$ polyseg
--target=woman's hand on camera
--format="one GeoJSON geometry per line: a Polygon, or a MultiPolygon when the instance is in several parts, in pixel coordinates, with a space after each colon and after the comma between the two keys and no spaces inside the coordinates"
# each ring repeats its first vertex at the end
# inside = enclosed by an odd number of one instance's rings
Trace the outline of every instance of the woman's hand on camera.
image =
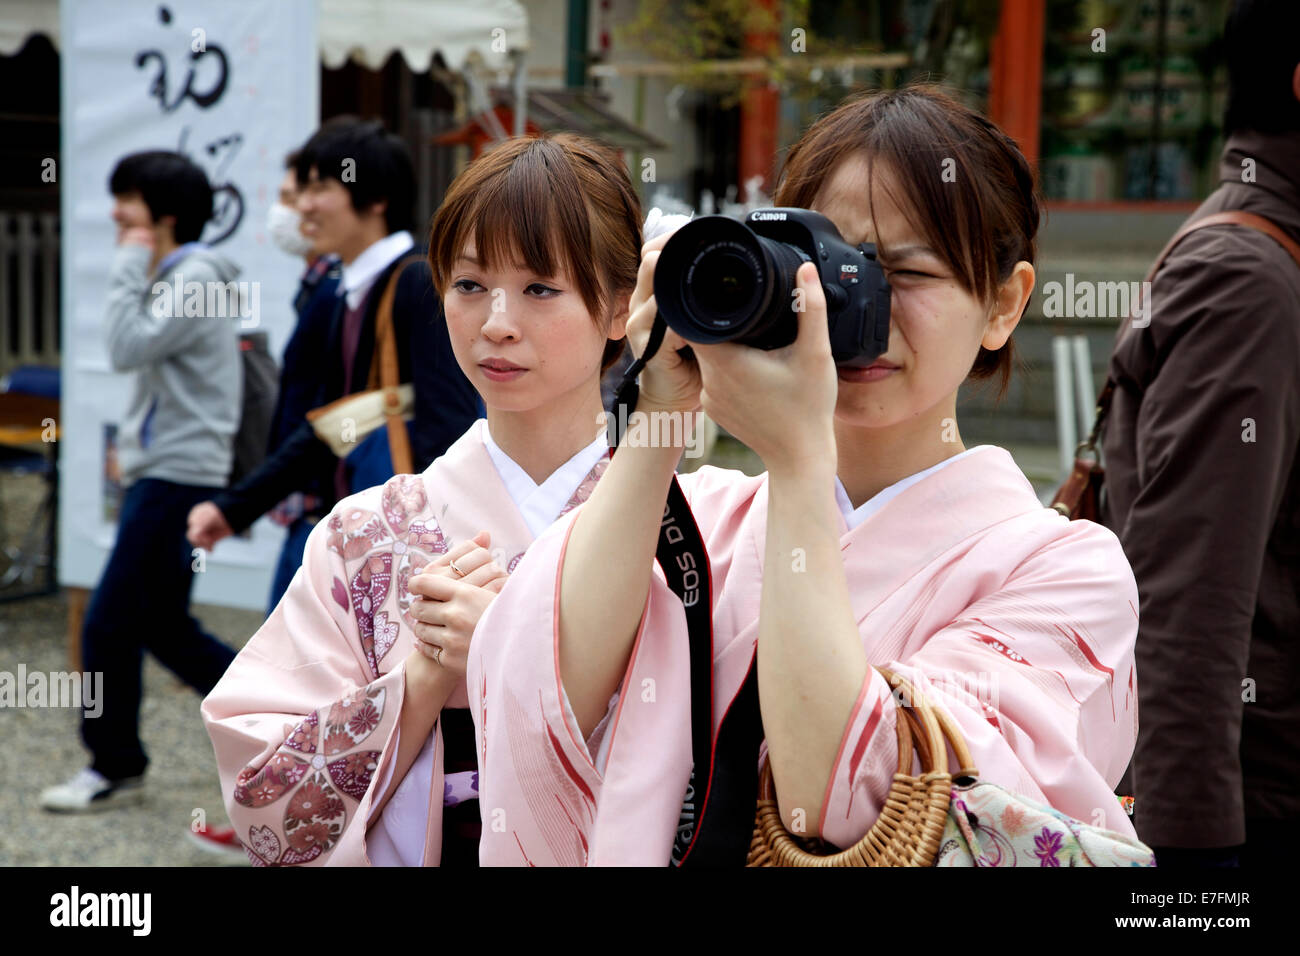
{"type": "Polygon", "coordinates": [[[816,267],[806,262],[797,272],[799,295],[795,300],[798,327],[798,338],[791,345],[771,351],[730,343],[694,347],[703,378],[701,397],[704,412],[761,457],[769,472],[797,470],[809,465],[820,468],[835,467],[834,413],[838,391],[838,382],[829,340],[825,299],[816,267]]]}
{"type": "Polygon", "coordinates": [[[410,578],[409,589],[415,597],[409,606],[417,645],[412,655],[419,654],[454,676],[463,677],[472,636],[479,619],[508,579],[506,572],[496,564],[487,548],[490,542],[487,532],[481,532],[472,539],[463,542],[410,578]]]}
{"type": "MultiPolygon", "coordinates": [[[[678,354],[678,350],[690,345],[669,327],[658,350],[641,373],[638,410],[695,411],[700,407],[700,371],[697,363],[678,354]]],[[[636,286],[629,303],[630,313],[626,331],[628,342],[637,358],[644,353],[657,312],[654,294],[654,269],[661,250],[672,234],[663,234],[645,243],[636,286]]]]}

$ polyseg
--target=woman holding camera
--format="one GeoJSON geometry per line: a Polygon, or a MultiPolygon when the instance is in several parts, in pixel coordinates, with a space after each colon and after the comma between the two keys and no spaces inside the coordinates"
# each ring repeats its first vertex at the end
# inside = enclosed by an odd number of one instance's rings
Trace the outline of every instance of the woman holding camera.
{"type": "MultiPolygon", "coordinates": [[[[898,760],[892,687],[871,665],[888,666],[954,717],[984,779],[1080,819],[1132,836],[1133,830],[1112,791],[1133,749],[1137,719],[1133,666],[1138,594],[1122,549],[1108,529],[1045,509],[1005,449],[962,445],[954,408],[964,380],[1010,375],[1011,337],[1032,292],[1039,208],[1030,167],[1014,143],[982,117],[937,90],[915,87],[848,101],[811,127],[787,156],[774,202],[828,216],[848,243],[874,242],[892,290],[889,348],[869,368],[837,367],[831,356],[823,291],[811,263],[797,272],[798,338],[788,347],[768,352],[736,344],[694,345],[694,361],[677,353],[687,343],[670,331],[642,374],[638,412],[689,413],[700,408],[761,456],[768,472],[755,478],[707,467],[680,480],[708,553],[711,575],[713,732],[736,700],[752,664],[756,669],[761,725],[783,820],[790,830],[847,848],[877,819],[898,760]]],[[[539,539],[482,620],[466,670],[481,756],[484,864],[665,864],[686,854],[706,780],[692,757],[687,611],[653,562],[679,447],[623,443],[590,501],[539,539]]],[[[660,241],[646,245],[627,328],[634,349],[643,351],[657,308],[651,291],[660,241]]]]}
{"type": "Polygon", "coordinates": [[[341,501],[307,540],[303,564],[281,601],[204,702],[201,710],[215,749],[227,811],[250,858],[257,865],[478,865],[478,767],[464,677],[468,644],[480,615],[537,534],[560,515],[586,499],[609,460],[600,393],[600,374],[619,357],[643,239],[639,202],[620,160],[590,140],[559,136],[508,140],[474,162],[453,183],[432,223],[429,256],[457,363],[484,399],[488,419],[478,421],[421,475],[402,475],[341,501]]]}

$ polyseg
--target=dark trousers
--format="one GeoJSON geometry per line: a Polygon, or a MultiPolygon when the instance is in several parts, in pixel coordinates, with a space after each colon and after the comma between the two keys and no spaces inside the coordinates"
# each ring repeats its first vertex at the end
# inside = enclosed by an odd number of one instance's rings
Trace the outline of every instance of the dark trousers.
{"type": "Polygon", "coordinates": [[[235,656],[235,651],[202,629],[188,611],[193,578],[192,547],[186,539],[187,515],[193,505],[212,498],[221,488],[180,484],[160,479],[143,478],[131,485],[123,498],[115,546],[87,608],[82,635],[83,670],[102,673],[102,711],[98,717],[82,719],[82,739],[93,755],[92,768],[111,780],[141,775],[149,762],[139,737],[143,655],[146,649],[175,674],[205,696],[213,688],[235,656]]]}
{"type": "Polygon", "coordinates": [[[274,577],[266,613],[268,618],[282,598],[302,562],[307,539],[314,525],[301,517],[289,525],[274,577]]]}

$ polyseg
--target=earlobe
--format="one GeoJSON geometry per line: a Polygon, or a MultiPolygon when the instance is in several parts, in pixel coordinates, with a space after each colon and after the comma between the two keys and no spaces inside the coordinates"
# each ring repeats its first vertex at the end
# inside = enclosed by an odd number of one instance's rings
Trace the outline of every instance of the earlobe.
{"type": "Polygon", "coordinates": [[[1293,71],[1292,82],[1292,90],[1295,97],[1300,102],[1300,63],[1298,63],[1293,71]]]}

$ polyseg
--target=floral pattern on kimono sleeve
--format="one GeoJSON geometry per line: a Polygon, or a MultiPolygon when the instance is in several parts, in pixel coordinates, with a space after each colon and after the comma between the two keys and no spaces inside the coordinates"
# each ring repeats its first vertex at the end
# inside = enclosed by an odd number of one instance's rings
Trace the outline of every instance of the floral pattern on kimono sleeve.
{"type": "Polygon", "coordinates": [[[388,545],[382,552],[371,552],[363,587],[377,589],[370,602],[377,611],[391,586],[396,595],[396,615],[376,612],[368,639],[372,641],[375,665],[386,654],[398,632],[399,621],[412,630],[415,621],[410,612],[412,597],[409,585],[414,570],[428,564],[438,555],[447,553],[451,545],[430,506],[423,479],[418,475],[395,475],[383,486],[380,501],[381,516],[386,530],[388,545]]]}
{"type": "Polygon", "coordinates": [[[274,809],[274,815],[260,814],[261,823],[250,822],[241,838],[254,865],[292,865],[312,862],[333,849],[359,802],[369,788],[381,756],[372,739],[384,721],[389,691],[378,683],[352,692],[303,719],[297,726],[289,729],[285,742],[260,769],[250,766],[239,772],[232,796],[234,803],[249,810],[274,809]]]}
{"type": "MultiPolygon", "coordinates": [[[[377,773],[391,754],[403,698],[405,669],[400,664],[381,674],[383,659],[396,638],[397,626],[380,607],[391,600],[391,535],[376,511],[368,509],[379,488],[346,499],[309,536],[301,568],[277,608],[248,643],[204,702],[201,710],[216,753],[227,811],[254,865],[320,865],[328,862],[352,827],[364,827],[377,773]]],[[[364,849],[364,831],[349,844],[364,849]]],[[[364,862],[351,854],[345,863],[364,862]]]]}
{"type": "Polygon", "coordinates": [[[396,642],[402,626],[412,629],[410,580],[414,571],[449,550],[449,541],[430,508],[422,477],[403,473],[390,479],[382,486],[342,500],[328,519],[328,549],[342,558],[346,566],[355,568],[346,586],[336,580],[333,593],[338,604],[346,608],[350,601],[359,633],[360,645],[372,677],[379,677],[384,659],[396,642]],[[388,606],[390,597],[395,596],[395,606],[388,606]]]}

